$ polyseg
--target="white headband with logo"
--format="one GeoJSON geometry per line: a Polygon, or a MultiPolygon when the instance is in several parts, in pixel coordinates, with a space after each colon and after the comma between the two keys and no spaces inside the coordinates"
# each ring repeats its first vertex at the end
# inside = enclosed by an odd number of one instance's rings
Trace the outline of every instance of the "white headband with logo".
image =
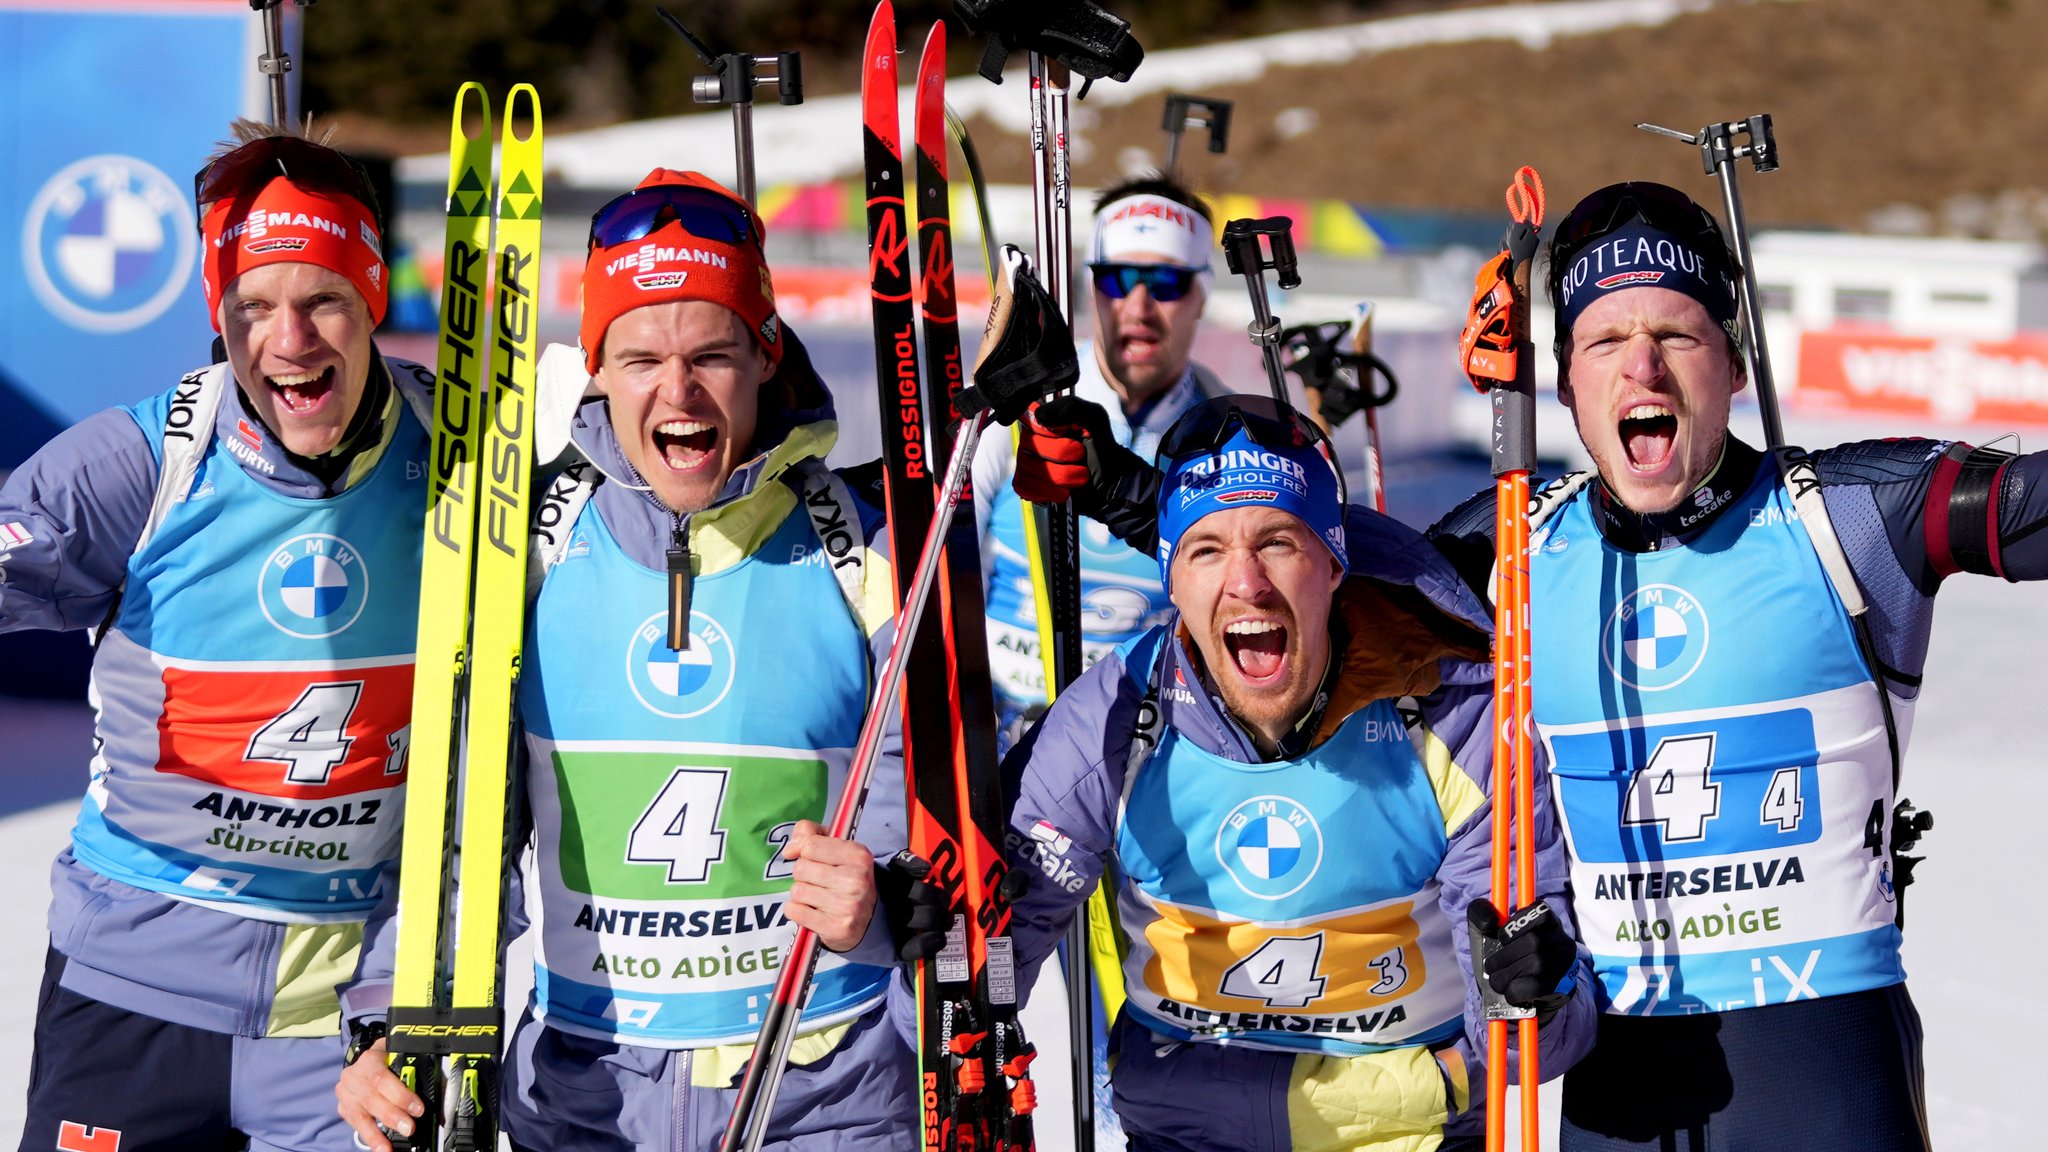
{"type": "Polygon", "coordinates": [[[1095,216],[1089,263],[1113,263],[1129,261],[1134,256],[1159,257],[1178,266],[1208,270],[1215,236],[1211,224],[1191,207],[1154,194],[1139,194],[1121,198],[1103,207],[1095,216]]]}

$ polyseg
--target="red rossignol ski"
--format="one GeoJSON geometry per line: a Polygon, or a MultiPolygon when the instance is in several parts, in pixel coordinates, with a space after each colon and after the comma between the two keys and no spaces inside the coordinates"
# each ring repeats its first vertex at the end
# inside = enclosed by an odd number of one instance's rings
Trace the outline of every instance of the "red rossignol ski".
{"type": "MultiPolygon", "coordinates": [[[[980,546],[971,491],[963,495],[948,525],[942,601],[955,739],[951,792],[958,802],[957,829],[966,884],[969,1013],[963,1022],[952,996],[939,1005],[955,1017],[941,1022],[956,1081],[958,1110],[976,1110],[987,1126],[974,1146],[1023,1152],[1034,1146],[1031,1120],[1036,1092],[1028,1070],[1036,1051],[1024,1040],[1017,1018],[1019,992],[1008,929],[1010,910],[1001,884],[1008,866],[1004,848],[1008,809],[1001,791],[992,682],[989,666],[980,546]]],[[[921,272],[918,289],[924,339],[926,394],[935,459],[952,454],[955,424],[962,418],[954,405],[965,384],[959,337],[950,218],[945,97],[946,34],[943,23],[933,26],[921,55],[915,92],[916,194],[921,272]]],[[[913,821],[912,850],[922,853],[913,821]]],[[[924,798],[914,794],[913,811],[924,798]]]]}
{"type": "MultiPolygon", "coordinates": [[[[991,1147],[987,1120],[991,1028],[977,1008],[976,975],[984,950],[975,896],[979,881],[965,834],[968,799],[959,765],[966,751],[959,713],[931,706],[942,699],[956,706],[944,636],[929,630],[912,645],[902,696],[909,850],[931,862],[930,883],[954,896],[953,919],[943,951],[918,965],[920,1086],[922,1143],[927,1150],[991,1147]]],[[[934,497],[928,399],[919,370],[908,215],[904,198],[904,150],[900,131],[897,53],[893,5],[881,0],[872,20],[863,61],[862,95],[872,303],[884,451],[885,501],[894,556],[912,556],[931,522],[934,497]]],[[[907,591],[907,570],[900,560],[895,565],[898,601],[907,591]]],[[[941,596],[949,621],[956,598],[949,579],[941,596]]],[[[944,312],[951,313],[949,284],[944,312]]]]}

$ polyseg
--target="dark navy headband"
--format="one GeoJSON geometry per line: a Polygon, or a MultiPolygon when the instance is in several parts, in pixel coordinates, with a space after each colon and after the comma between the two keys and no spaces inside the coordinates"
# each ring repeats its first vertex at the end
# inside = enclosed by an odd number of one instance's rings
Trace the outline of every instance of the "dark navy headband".
{"type": "Polygon", "coordinates": [[[1556,271],[1556,333],[1560,351],[1568,347],[1573,325],[1588,306],[1609,294],[1636,288],[1655,287],[1680,292],[1698,301],[1731,338],[1739,344],[1734,286],[1726,259],[1713,249],[1654,227],[1638,218],[1570,252],[1562,272],[1556,271]]]}

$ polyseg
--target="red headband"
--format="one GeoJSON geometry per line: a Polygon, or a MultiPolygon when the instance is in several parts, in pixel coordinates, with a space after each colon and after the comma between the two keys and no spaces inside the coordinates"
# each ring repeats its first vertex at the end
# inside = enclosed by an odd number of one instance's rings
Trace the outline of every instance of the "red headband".
{"type": "MultiPolygon", "coordinates": [[[[680,221],[669,221],[639,239],[590,250],[582,280],[582,313],[579,337],[590,374],[598,371],[605,334],[614,320],[635,308],[678,300],[703,300],[726,306],[743,319],[773,366],[781,363],[783,343],[770,273],[758,240],[734,244],[705,239],[690,233],[680,221]]],[[[744,201],[702,173],[654,169],[634,190],[670,185],[700,188],[722,195],[744,210],[744,201]]],[[[758,238],[758,218],[752,225],[758,238]]]]}
{"type": "Polygon", "coordinates": [[[384,319],[388,300],[388,277],[374,216],[366,206],[347,196],[329,194],[301,187],[284,177],[274,178],[254,197],[229,197],[207,207],[202,229],[205,245],[202,280],[210,318],[219,331],[219,305],[226,287],[243,273],[268,264],[307,263],[326,268],[348,279],[367,302],[373,325],[384,319]]]}

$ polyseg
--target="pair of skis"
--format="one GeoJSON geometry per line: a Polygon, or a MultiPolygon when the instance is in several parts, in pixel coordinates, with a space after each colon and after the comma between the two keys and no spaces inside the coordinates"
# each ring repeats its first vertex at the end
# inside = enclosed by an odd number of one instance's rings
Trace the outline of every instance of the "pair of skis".
{"type": "MultiPolygon", "coordinates": [[[[1007,812],[998,777],[993,690],[988,666],[979,543],[968,482],[975,444],[991,416],[985,410],[966,417],[958,407],[966,382],[958,332],[947,174],[943,25],[934,26],[919,62],[915,117],[917,227],[912,233],[905,197],[894,12],[888,0],[875,10],[863,57],[863,105],[872,304],[884,450],[884,494],[892,552],[897,629],[829,833],[850,838],[863,805],[887,721],[899,716],[908,789],[908,847],[932,865],[927,882],[953,896],[952,921],[942,952],[918,964],[920,1125],[925,1149],[1030,1150],[1035,1091],[1028,1068],[1036,1053],[1021,1035],[1002,846],[1007,812]],[[935,591],[942,624],[937,630],[917,627],[935,591]],[[922,272],[914,277],[909,256],[914,233],[922,272]],[[946,460],[943,483],[932,465],[946,460]]],[[[785,961],[723,1140],[723,1152],[760,1148],[766,1133],[819,948],[815,934],[800,928],[785,961]]]]}
{"type": "MultiPolygon", "coordinates": [[[[902,701],[910,850],[931,863],[929,882],[955,896],[945,949],[917,966],[922,1147],[1031,1149],[1035,1088],[1028,1071],[1035,1054],[1018,1025],[1019,997],[1004,888],[1006,806],[999,781],[993,688],[988,664],[979,540],[970,489],[955,483],[957,502],[935,509],[946,521],[940,600],[942,631],[915,636],[902,701]]],[[[955,404],[965,383],[958,329],[948,178],[944,24],[934,24],[918,62],[913,117],[919,276],[910,276],[893,5],[884,0],[875,7],[863,60],[863,106],[872,301],[885,463],[885,493],[900,596],[908,593],[902,561],[931,526],[933,481],[928,461],[949,459],[963,482],[983,420],[959,421],[955,404]],[[911,333],[914,308],[923,339],[922,365],[911,333]]]]}
{"type": "Polygon", "coordinates": [[[453,113],[438,373],[435,391],[394,975],[387,1044],[393,1069],[427,1106],[410,1137],[391,1136],[396,1148],[439,1150],[443,1100],[453,1092],[453,1119],[445,1140],[449,1150],[494,1150],[497,1146],[498,1064],[502,1029],[500,938],[508,844],[509,766],[524,617],[542,209],[542,119],[536,91],[524,83],[513,88],[504,111],[499,179],[493,183],[490,100],[480,85],[467,82],[458,93],[453,113]],[[477,132],[464,128],[473,102],[477,132]]]}

